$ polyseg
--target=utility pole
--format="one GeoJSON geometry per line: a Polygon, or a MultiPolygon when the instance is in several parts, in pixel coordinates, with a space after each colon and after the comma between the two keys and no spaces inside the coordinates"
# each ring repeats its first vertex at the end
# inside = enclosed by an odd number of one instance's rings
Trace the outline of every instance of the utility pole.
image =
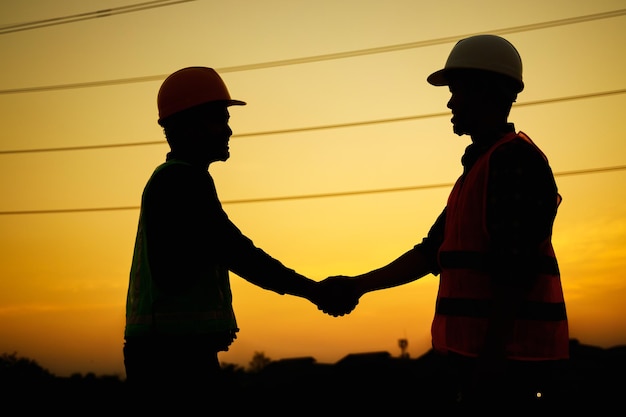
{"type": "Polygon", "coordinates": [[[409,358],[409,354],[406,350],[408,346],[408,340],[405,338],[403,338],[398,340],[398,344],[401,350],[401,354],[400,357],[403,358],[409,358]]]}

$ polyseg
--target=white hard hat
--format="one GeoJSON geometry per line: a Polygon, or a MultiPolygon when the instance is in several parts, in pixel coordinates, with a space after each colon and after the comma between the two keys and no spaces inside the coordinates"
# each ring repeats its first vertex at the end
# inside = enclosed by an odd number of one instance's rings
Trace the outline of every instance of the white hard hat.
{"type": "Polygon", "coordinates": [[[518,82],[518,92],[522,91],[524,87],[522,76],[522,62],[519,54],[515,47],[507,40],[499,36],[486,34],[469,37],[458,41],[450,53],[443,69],[436,71],[426,78],[429,83],[436,86],[448,85],[449,81],[447,75],[450,70],[463,69],[474,69],[488,71],[507,76],[518,82]]]}

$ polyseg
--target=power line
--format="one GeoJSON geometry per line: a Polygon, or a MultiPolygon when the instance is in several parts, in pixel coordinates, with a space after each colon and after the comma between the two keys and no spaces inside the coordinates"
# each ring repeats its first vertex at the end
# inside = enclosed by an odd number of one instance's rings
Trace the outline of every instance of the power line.
{"type": "MultiPolygon", "coordinates": [[[[404,122],[445,116],[449,116],[449,111],[401,117],[371,120],[327,125],[313,126],[297,128],[235,134],[231,137],[236,138],[294,133],[352,127],[389,123],[404,122]]],[[[66,151],[89,150],[154,145],[161,145],[166,144],[164,140],[157,141],[95,145],[78,146],[70,147],[44,148],[13,150],[0,150],[0,155],[51,152],[66,151]]],[[[529,106],[593,98],[622,94],[626,93],[626,88],[616,90],[597,92],[556,98],[536,100],[514,104],[515,107],[529,106]]]]}
{"type": "MultiPolygon", "coordinates": [[[[227,67],[216,69],[221,73],[236,72],[254,70],[340,59],[398,51],[455,42],[459,39],[486,32],[474,32],[467,34],[394,45],[306,57],[227,67]]],[[[17,88],[0,90],[0,95],[49,91],[96,87],[126,84],[153,81],[159,81],[165,79],[169,74],[156,75],[78,83],[73,83],[43,86],[17,88]]],[[[502,35],[580,23],[626,15],[626,8],[607,12],[576,17],[492,30],[487,32],[502,35]]]]}
{"type": "Polygon", "coordinates": [[[17,24],[5,25],[0,28],[0,35],[52,26],[65,24],[92,19],[108,17],[115,15],[139,11],[189,2],[194,0],[157,0],[136,4],[111,8],[59,17],[26,22],[17,24]]]}
{"type": "MultiPolygon", "coordinates": [[[[365,190],[330,193],[325,193],[275,197],[270,197],[249,199],[227,200],[223,201],[221,205],[271,202],[334,197],[340,197],[384,193],[421,190],[452,187],[454,183],[442,183],[440,184],[432,184],[413,186],[365,190]]],[[[49,214],[77,213],[92,212],[139,210],[140,206],[121,206],[117,207],[80,208],[64,209],[25,210],[11,211],[0,211],[0,216],[5,215],[49,214]]],[[[567,171],[554,174],[556,177],[610,172],[626,170],[626,165],[617,165],[619,166],[604,167],[567,171]]]]}

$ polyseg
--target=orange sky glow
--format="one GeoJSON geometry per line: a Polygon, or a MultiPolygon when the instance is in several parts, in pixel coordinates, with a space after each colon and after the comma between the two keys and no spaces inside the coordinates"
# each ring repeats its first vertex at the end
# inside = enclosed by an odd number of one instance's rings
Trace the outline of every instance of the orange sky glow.
{"type": "MultiPolygon", "coordinates": [[[[626,279],[626,143],[621,132],[626,104],[626,5],[623,0],[571,1],[462,1],[434,2],[361,0],[301,2],[282,0],[183,1],[11,0],[0,2],[0,111],[3,121],[0,160],[0,351],[32,359],[59,376],[88,372],[124,375],[122,356],[125,298],[141,193],[147,179],[169,150],[156,120],[156,92],[165,75],[188,65],[211,66],[223,75],[233,97],[249,104],[231,111],[231,158],[210,168],[226,213],[254,243],[288,266],[317,281],[336,274],[355,275],[382,266],[420,241],[443,207],[461,167],[460,158],[470,139],[453,135],[446,106],[448,89],[429,86],[425,76],[442,66],[455,40],[476,33],[498,33],[516,44],[523,58],[525,85],[509,119],[536,142],[549,157],[563,200],[555,225],[553,242],[560,263],[572,338],[605,348],[626,343],[626,279]]],[[[221,361],[247,366],[256,351],[272,359],[311,356],[321,363],[333,363],[350,353],[380,351],[400,355],[399,339],[407,339],[411,358],[427,352],[438,279],[430,275],[407,285],[364,295],[353,314],[339,318],[327,317],[306,300],[270,293],[231,275],[235,309],[241,332],[229,351],[220,355],[221,361]]]]}

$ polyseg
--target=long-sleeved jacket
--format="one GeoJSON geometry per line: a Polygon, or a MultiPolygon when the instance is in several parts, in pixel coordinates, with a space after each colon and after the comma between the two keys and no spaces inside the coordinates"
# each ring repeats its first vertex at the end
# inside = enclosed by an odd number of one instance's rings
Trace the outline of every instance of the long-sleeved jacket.
{"type": "Polygon", "coordinates": [[[126,338],[153,334],[178,335],[219,332],[231,334],[238,330],[233,310],[229,276],[229,270],[260,287],[283,294],[297,288],[304,278],[254,245],[230,220],[224,211],[218,198],[213,180],[208,171],[178,159],[169,154],[166,162],[154,171],[144,190],[128,290],[125,334],[126,338]]]}

